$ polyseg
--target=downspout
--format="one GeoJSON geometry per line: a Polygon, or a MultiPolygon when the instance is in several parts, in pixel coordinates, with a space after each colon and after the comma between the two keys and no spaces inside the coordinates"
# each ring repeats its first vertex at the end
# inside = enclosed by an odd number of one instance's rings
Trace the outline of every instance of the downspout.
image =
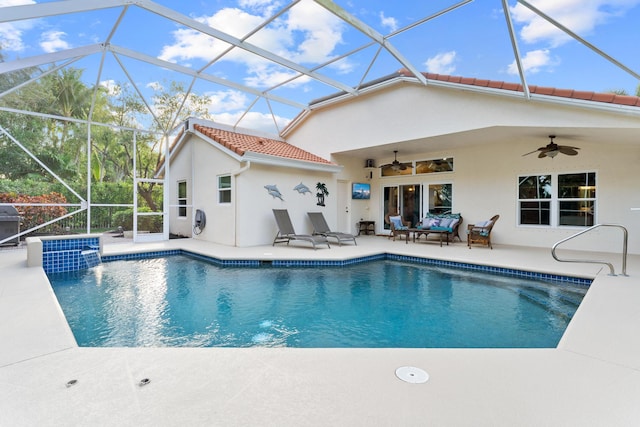
{"type": "Polygon", "coordinates": [[[236,180],[239,175],[250,169],[251,165],[251,161],[246,161],[244,166],[237,170],[231,173],[234,179],[234,183],[235,189],[233,196],[234,221],[234,245],[236,248],[238,244],[237,240],[238,226],[237,210],[238,212],[238,198],[239,194],[238,187],[236,180]]]}

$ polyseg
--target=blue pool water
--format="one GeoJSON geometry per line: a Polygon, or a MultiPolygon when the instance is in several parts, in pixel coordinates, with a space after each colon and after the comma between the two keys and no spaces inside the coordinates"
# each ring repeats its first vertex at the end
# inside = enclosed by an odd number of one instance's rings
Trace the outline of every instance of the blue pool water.
{"type": "Polygon", "coordinates": [[[587,290],[587,286],[546,282],[386,260],[369,262],[342,267],[221,267],[182,255],[162,258],[109,262],[95,268],[78,272],[49,274],[52,286],[79,345],[98,347],[227,347],[280,346],[314,348],[325,347],[470,348],[544,348],[555,347],[587,290]]]}

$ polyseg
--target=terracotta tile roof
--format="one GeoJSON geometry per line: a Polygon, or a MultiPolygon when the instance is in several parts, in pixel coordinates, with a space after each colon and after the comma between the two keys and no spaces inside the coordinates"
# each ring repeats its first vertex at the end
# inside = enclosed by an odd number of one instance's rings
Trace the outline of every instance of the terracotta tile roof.
{"type": "Polygon", "coordinates": [[[195,124],[194,129],[199,132],[241,156],[248,152],[263,154],[285,158],[305,161],[326,164],[335,164],[327,160],[280,140],[245,134],[195,124]]]}
{"type": "MultiPolygon", "coordinates": [[[[530,85],[529,92],[533,94],[545,95],[590,101],[640,107],[640,97],[635,96],[621,95],[610,93],[602,93],[586,91],[580,91],[569,89],[561,89],[549,87],[530,85]]],[[[499,89],[523,92],[523,88],[520,84],[501,81],[495,81],[483,79],[469,78],[429,73],[421,73],[429,80],[433,80],[499,89]]],[[[414,74],[406,69],[401,69],[397,73],[402,76],[410,77],[414,74]]]]}

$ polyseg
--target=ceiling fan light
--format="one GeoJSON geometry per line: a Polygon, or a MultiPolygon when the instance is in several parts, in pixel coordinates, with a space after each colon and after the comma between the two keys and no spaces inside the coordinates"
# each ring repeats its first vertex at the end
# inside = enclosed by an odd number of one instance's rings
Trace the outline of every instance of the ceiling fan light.
{"type": "Polygon", "coordinates": [[[553,150],[555,151],[548,151],[546,154],[546,156],[553,158],[557,155],[559,151],[557,150],[553,150]]]}

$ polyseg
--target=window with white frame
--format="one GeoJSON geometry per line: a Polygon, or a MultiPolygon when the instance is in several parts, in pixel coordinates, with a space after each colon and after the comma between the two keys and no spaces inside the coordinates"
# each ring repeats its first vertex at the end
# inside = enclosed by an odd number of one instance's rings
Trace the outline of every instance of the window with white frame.
{"type": "Polygon", "coordinates": [[[218,203],[223,204],[231,203],[231,176],[229,175],[218,176],[218,203]]]}
{"type": "Polygon", "coordinates": [[[444,214],[451,213],[452,209],[452,183],[446,183],[444,184],[429,184],[428,187],[427,197],[428,207],[426,202],[424,207],[427,207],[428,212],[434,214],[444,214]]]}
{"type": "Polygon", "coordinates": [[[446,158],[442,158],[416,161],[415,166],[416,164],[415,173],[418,174],[425,174],[447,172],[453,172],[453,157],[448,157],[446,158]]]}
{"type": "Polygon", "coordinates": [[[558,175],[558,197],[559,209],[558,213],[559,221],[559,225],[576,226],[582,226],[587,227],[595,224],[596,181],[596,172],[588,172],[586,173],[575,173],[558,175]]]}
{"type": "Polygon", "coordinates": [[[533,176],[520,176],[518,188],[519,194],[519,223],[522,225],[551,225],[551,204],[552,192],[551,175],[537,175],[533,176]]]}
{"type": "Polygon", "coordinates": [[[596,172],[579,172],[577,173],[533,175],[518,177],[518,209],[520,225],[561,226],[578,226],[587,227],[595,224],[596,208],[596,172]]]}
{"type": "Polygon", "coordinates": [[[183,181],[178,181],[178,217],[187,217],[187,185],[186,181],[182,180],[183,181]]]}

